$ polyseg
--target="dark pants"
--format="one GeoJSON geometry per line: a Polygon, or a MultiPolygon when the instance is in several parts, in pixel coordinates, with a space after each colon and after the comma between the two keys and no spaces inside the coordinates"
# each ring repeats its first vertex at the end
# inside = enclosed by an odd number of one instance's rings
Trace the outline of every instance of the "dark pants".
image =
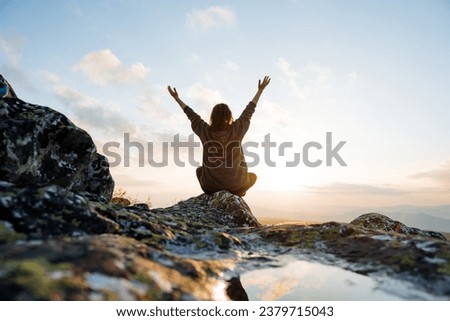
{"type": "MultiPolygon", "coordinates": [[[[241,196],[245,196],[247,190],[252,187],[255,183],[257,179],[257,175],[249,171],[248,175],[249,181],[248,185],[244,187],[237,191],[228,191],[236,195],[241,196]]],[[[202,181],[201,179],[203,171],[203,167],[201,166],[196,169],[196,175],[201,186],[203,191],[208,194],[211,194],[218,191],[209,191],[205,190],[201,183],[202,181]]]]}
{"type": "Polygon", "coordinates": [[[247,190],[251,188],[255,183],[257,179],[257,177],[255,173],[249,172],[248,175],[249,179],[249,183],[248,185],[237,192],[234,194],[241,196],[241,197],[245,196],[247,190]]]}

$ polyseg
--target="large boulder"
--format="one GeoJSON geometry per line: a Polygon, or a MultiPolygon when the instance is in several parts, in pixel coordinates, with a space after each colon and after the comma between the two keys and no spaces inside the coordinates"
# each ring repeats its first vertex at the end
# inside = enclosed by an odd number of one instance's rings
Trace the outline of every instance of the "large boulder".
{"type": "Polygon", "coordinates": [[[227,191],[221,191],[211,194],[203,194],[199,196],[190,198],[188,200],[182,201],[168,208],[164,210],[171,213],[177,213],[187,219],[212,226],[231,227],[256,227],[261,225],[252,213],[250,208],[244,199],[227,191]]]}
{"type": "Polygon", "coordinates": [[[98,153],[90,135],[75,125],[64,115],[48,107],[30,104],[17,98],[8,83],[9,92],[4,98],[0,98],[0,180],[11,182],[18,186],[37,185],[35,186],[57,185],[74,192],[86,192],[104,196],[108,201],[112,197],[114,182],[110,174],[107,159],[98,153]]]}
{"type": "Polygon", "coordinates": [[[233,250],[245,250],[246,242],[226,232],[231,228],[242,227],[238,222],[254,226],[259,225],[246,204],[241,198],[227,192],[196,196],[167,208],[150,209],[146,204],[120,205],[105,201],[102,197],[95,198],[69,191],[57,185],[20,187],[8,182],[0,181],[0,287],[5,290],[0,295],[1,300],[189,300],[206,300],[241,299],[243,291],[239,292],[239,283],[232,278],[229,283],[222,273],[232,267],[233,250]],[[212,200],[221,200],[227,209],[219,210],[221,206],[212,200]]]}
{"type": "MultiPolygon", "coordinates": [[[[119,225],[99,211],[98,208],[103,203],[99,202],[89,202],[87,198],[79,194],[76,194],[57,185],[20,187],[8,182],[0,181],[0,221],[8,222],[15,232],[22,233],[29,240],[41,240],[49,238],[53,236],[76,236],[106,233],[114,233],[119,229],[119,225]]],[[[0,243],[5,238],[0,234],[0,243]]]]}
{"type": "Polygon", "coordinates": [[[413,227],[409,227],[402,223],[398,221],[393,220],[387,216],[377,213],[368,213],[360,216],[353,220],[350,224],[355,225],[361,226],[365,228],[376,230],[380,230],[384,231],[418,236],[430,237],[439,239],[446,240],[445,236],[440,233],[432,231],[426,231],[413,227]]]}

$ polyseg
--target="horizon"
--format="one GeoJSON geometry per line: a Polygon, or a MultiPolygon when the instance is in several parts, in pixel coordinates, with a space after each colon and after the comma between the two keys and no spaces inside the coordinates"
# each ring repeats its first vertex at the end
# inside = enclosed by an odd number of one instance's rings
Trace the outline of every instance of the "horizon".
{"type": "MultiPolygon", "coordinates": [[[[277,165],[273,167],[266,161],[264,149],[252,150],[263,161],[248,170],[257,174],[258,180],[244,198],[251,208],[277,208],[280,212],[299,213],[311,218],[344,213],[354,208],[372,208],[374,213],[384,208],[405,205],[417,208],[450,205],[450,107],[450,3],[443,1],[340,1],[282,1],[276,2],[260,1],[257,6],[237,1],[220,1],[216,6],[207,1],[173,2],[162,5],[147,1],[78,2],[74,1],[43,2],[13,1],[0,2],[0,73],[9,81],[19,98],[31,103],[48,106],[62,113],[92,136],[99,153],[104,154],[106,143],[118,141],[123,148],[125,133],[132,142],[142,143],[146,154],[148,141],[158,148],[178,134],[181,141],[187,141],[192,132],[187,118],[166,91],[167,84],[176,87],[182,99],[206,120],[215,103],[226,102],[236,118],[256,92],[258,80],[267,74],[273,79],[261,98],[244,141],[262,143],[267,135],[279,146],[286,141],[293,144],[286,154],[270,155],[277,165]],[[316,142],[326,147],[327,133],[332,133],[333,146],[345,141],[339,152],[347,167],[335,161],[312,168],[303,162],[292,167],[286,165],[307,142],[316,142]]],[[[176,166],[172,158],[165,167],[140,166],[136,146],[130,149],[129,166],[125,166],[123,150],[115,149],[122,161],[110,169],[117,186],[142,201],[150,197],[154,206],[163,207],[202,193],[187,153],[182,150],[180,156],[187,166],[176,166]]],[[[311,149],[310,160],[324,160],[324,150],[311,149]]],[[[192,156],[200,161],[201,153],[198,148],[192,156]]],[[[155,159],[160,160],[161,153],[158,149],[155,159]]],[[[450,219],[449,211],[441,217],[450,219]]]]}

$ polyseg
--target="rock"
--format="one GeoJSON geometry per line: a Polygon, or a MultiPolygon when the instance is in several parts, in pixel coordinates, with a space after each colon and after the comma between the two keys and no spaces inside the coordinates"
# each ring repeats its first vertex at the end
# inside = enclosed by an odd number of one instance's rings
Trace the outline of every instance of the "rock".
{"type": "Polygon", "coordinates": [[[20,187],[32,185],[40,186],[57,185],[74,192],[86,192],[101,195],[107,200],[111,199],[114,186],[114,182],[109,172],[109,166],[106,158],[96,152],[96,148],[90,136],[83,130],[74,125],[66,116],[50,108],[27,103],[17,98],[14,94],[0,100],[0,180],[11,182],[20,187]]]}
{"type": "MultiPolygon", "coordinates": [[[[291,250],[296,249],[304,250],[316,257],[319,256],[326,260],[326,254],[331,255],[331,261],[333,265],[340,264],[358,273],[377,276],[384,275],[399,280],[407,280],[413,283],[412,288],[420,288],[439,297],[450,298],[450,242],[424,234],[405,234],[368,229],[359,225],[333,222],[328,222],[323,224],[303,225],[275,225],[263,227],[249,233],[258,235],[263,239],[282,248],[291,250]]],[[[364,215],[354,221],[364,220],[364,215]]]]}
{"type": "MultiPolygon", "coordinates": [[[[8,182],[0,182],[0,288],[5,289],[0,296],[1,300],[91,300],[95,299],[134,300],[226,300],[227,281],[220,275],[231,266],[231,261],[226,259],[214,259],[211,255],[206,259],[197,259],[186,257],[191,247],[193,251],[210,248],[214,252],[228,253],[233,247],[243,247],[242,242],[237,238],[215,229],[219,226],[211,208],[204,212],[207,200],[214,199],[215,195],[195,197],[166,209],[150,209],[144,206],[122,206],[107,202],[102,198],[87,197],[74,193],[56,185],[41,187],[18,187],[8,182]],[[188,204],[196,214],[197,222],[190,219],[183,210],[188,204]],[[217,293],[217,287],[224,289],[217,293]],[[177,250],[182,249],[182,256],[177,250]]],[[[248,220],[242,217],[248,206],[239,209],[234,205],[240,220],[257,222],[251,213],[248,220]]],[[[236,202],[234,195],[221,193],[221,200],[236,202]]],[[[233,222],[233,211],[225,215],[233,222]]],[[[242,199],[238,204],[245,204],[242,199]]]]}
{"type": "Polygon", "coordinates": [[[226,266],[222,262],[210,260],[204,262],[166,255],[163,257],[141,243],[130,238],[105,234],[78,238],[45,240],[39,243],[31,243],[13,244],[7,247],[2,246],[0,272],[0,300],[215,300],[220,300],[225,297],[216,294],[215,289],[226,285],[217,280],[218,274],[226,266]]]}
{"type": "Polygon", "coordinates": [[[166,209],[167,212],[176,213],[182,217],[207,225],[226,227],[256,227],[261,225],[253,215],[249,207],[244,199],[227,191],[220,191],[210,195],[204,194],[197,197],[193,197],[185,201],[182,201],[173,206],[166,209]]]}
{"type": "Polygon", "coordinates": [[[17,187],[11,183],[4,182],[0,181],[0,202],[1,214],[0,219],[9,222],[16,232],[26,234],[28,239],[34,239],[41,240],[46,239],[52,236],[75,236],[105,233],[115,233],[119,228],[119,224],[104,216],[97,208],[102,205],[93,202],[89,202],[87,198],[83,196],[69,191],[57,185],[52,185],[41,187],[32,186],[28,187],[17,187]]]}
{"type": "Polygon", "coordinates": [[[246,300],[246,292],[239,280],[239,274],[245,271],[278,265],[277,260],[287,254],[335,265],[366,275],[375,275],[379,283],[386,277],[412,283],[416,289],[439,298],[450,298],[450,242],[435,238],[427,234],[405,234],[367,228],[359,225],[333,222],[305,226],[292,224],[260,226],[243,200],[229,193],[221,192],[211,195],[200,195],[166,208],[150,209],[146,206],[116,205],[98,196],[77,194],[56,185],[41,187],[18,187],[11,183],[0,182],[0,287],[7,289],[0,296],[1,300],[35,299],[94,300],[135,300],[212,300],[221,299],[246,300]],[[237,222],[249,222],[253,227],[242,227],[237,222]],[[234,209],[228,212],[224,208],[234,209]]]}
{"type": "Polygon", "coordinates": [[[17,97],[12,87],[6,79],[1,75],[0,76],[0,99],[3,98],[9,98],[16,99],[17,97]]]}
{"type": "Polygon", "coordinates": [[[431,231],[425,231],[415,228],[409,227],[402,223],[397,221],[395,221],[384,215],[376,213],[369,213],[360,216],[351,222],[350,224],[361,226],[369,229],[380,230],[390,232],[405,234],[422,236],[435,238],[443,240],[447,240],[443,234],[431,231]]]}

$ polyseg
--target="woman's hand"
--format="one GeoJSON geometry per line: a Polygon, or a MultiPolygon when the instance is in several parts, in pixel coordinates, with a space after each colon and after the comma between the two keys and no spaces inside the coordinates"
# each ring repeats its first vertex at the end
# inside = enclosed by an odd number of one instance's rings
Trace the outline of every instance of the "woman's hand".
{"type": "Polygon", "coordinates": [[[175,87],[172,89],[169,85],[167,88],[171,96],[176,100],[179,98],[177,91],[175,87]]]}
{"type": "Polygon", "coordinates": [[[270,81],[271,80],[269,76],[265,76],[263,80],[261,81],[260,79],[258,82],[258,90],[262,91],[269,85],[270,81]]]}
{"type": "Polygon", "coordinates": [[[261,95],[266,87],[269,85],[270,81],[271,80],[269,76],[265,76],[263,80],[261,81],[260,79],[258,82],[258,88],[257,92],[252,100],[252,102],[256,105],[257,105],[261,95]]]}
{"type": "Polygon", "coordinates": [[[187,105],[180,99],[177,91],[175,87],[172,89],[169,85],[167,88],[171,96],[172,96],[182,109],[184,109],[187,105]]]}

